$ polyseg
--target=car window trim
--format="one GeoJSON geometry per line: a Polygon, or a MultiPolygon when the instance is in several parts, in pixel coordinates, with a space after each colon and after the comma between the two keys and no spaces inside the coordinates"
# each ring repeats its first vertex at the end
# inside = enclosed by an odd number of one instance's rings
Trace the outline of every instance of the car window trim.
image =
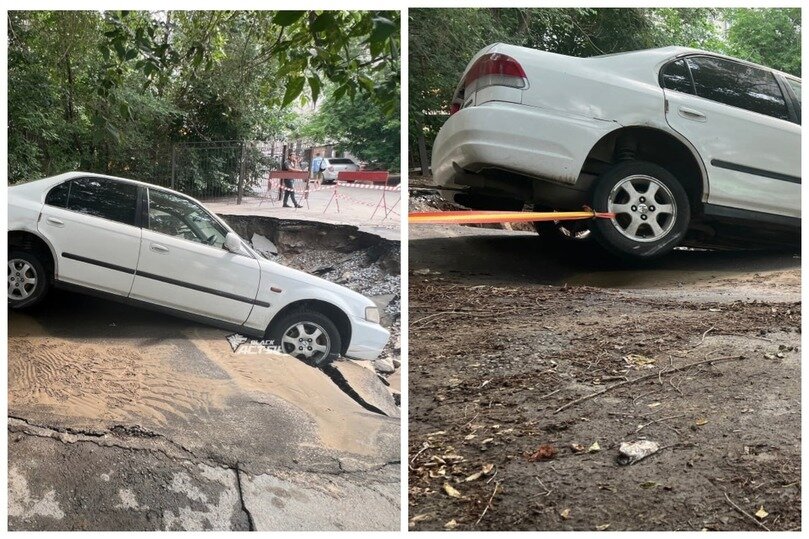
{"type": "Polygon", "coordinates": [[[672,91],[684,94],[685,95],[691,95],[696,96],[696,90],[693,75],[688,64],[685,60],[686,56],[679,56],[681,57],[676,57],[663,64],[663,65],[658,72],[658,82],[661,88],[665,91],[672,91]],[[678,61],[682,61],[688,73],[691,86],[691,93],[686,93],[676,89],[666,88],[664,80],[664,75],[667,68],[678,61]]]}
{"type": "MultiPolygon", "coordinates": [[[[748,112],[769,118],[790,123],[795,123],[792,119],[792,115],[788,104],[789,98],[784,93],[776,72],[774,70],[747,62],[721,56],[703,53],[690,53],[678,57],[678,59],[699,58],[699,57],[712,58],[723,61],[727,61],[748,67],[765,71],[769,73],[775,80],[784,100],[788,115],[790,119],[784,119],[728,104],[716,100],[701,96],[696,93],[694,79],[691,73],[692,86],[694,87],[694,94],[686,94],[702,99],[739,110],[748,112]]],[[[690,67],[685,61],[690,73],[690,67]]]]}
{"type": "MultiPolygon", "coordinates": [[[[801,125],[801,104],[797,97],[793,88],[789,83],[790,77],[778,72],[773,72],[782,90],[791,106],[790,112],[794,114],[794,123],[801,125]]],[[[800,80],[792,78],[793,81],[802,84],[800,80]]]]}

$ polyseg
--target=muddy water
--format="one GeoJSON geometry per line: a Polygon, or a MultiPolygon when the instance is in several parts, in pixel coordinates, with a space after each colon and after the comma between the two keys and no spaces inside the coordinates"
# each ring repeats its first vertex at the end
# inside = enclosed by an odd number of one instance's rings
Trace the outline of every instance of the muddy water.
{"type": "Polygon", "coordinates": [[[134,347],[126,344],[84,343],[48,336],[43,328],[29,316],[18,316],[10,329],[8,374],[9,380],[9,409],[32,407],[53,409],[55,414],[113,421],[127,421],[146,420],[162,425],[174,420],[184,420],[191,413],[210,413],[211,409],[223,407],[227,389],[205,378],[186,373],[173,372],[168,361],[176,352],[173,346],[134,347]]]}
{"type": "Polygon", "coordinates": [[[82,423],[95,422],[161,426],[190,423],[202,417],[213,420],[240,398],[269,403],[278,398],[298,409],[310,418],[318,436],[305,444],[360,455],[371,454],[375,448],[374,440],[385,425],[378,417],[365,411],[335,386],[326,375],[293,358],[277,354],[245,355],[233,354],[221,331],[202,327],[189,327],[183,331],[202,356],[195,360],[208,364],[208,368],[191,371],[178,365],[178,358],[189,353],[171,344],[150,344],[146,347],[129,339],[106,340],[69,340],[53,336],[31,317],[15,313],[10,329],[8,374],[9,378],[9,410],[12,415],[23,415],[31,409],[51,416],[80,419],[82,423]]]}

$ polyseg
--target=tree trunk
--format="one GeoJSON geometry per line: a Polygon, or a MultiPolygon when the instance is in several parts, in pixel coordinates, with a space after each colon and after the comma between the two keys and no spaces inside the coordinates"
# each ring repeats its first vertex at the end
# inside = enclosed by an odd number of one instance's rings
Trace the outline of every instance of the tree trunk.
{"type": "Polygon", "coordinates": [[[425,138],[423,132],[423,128],[420,124],[418,127],[419,131],[418,142],[418,146],[421,170],[422,175],[425,176],[429,174],[430,168],[429,158],[427,153],[426,144],[425,138]]]}

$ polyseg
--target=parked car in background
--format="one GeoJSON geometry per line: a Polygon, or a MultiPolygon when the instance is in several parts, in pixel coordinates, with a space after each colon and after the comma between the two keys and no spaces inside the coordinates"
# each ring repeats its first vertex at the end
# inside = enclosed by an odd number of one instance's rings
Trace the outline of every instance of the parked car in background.
{"type": "Polygon", "coordinates": [[[323,181],[326,183],[332,183],[336,181],[340,171],[356,171],[360,170],[360,166],[354,161],[348,158],[324,158],[321,167],[323,171],[323,181]]]}
{"type": "Polygon", "coordinates": [[[471,60],[455,91],[450,116],[434,141],[432,165],[434,178],[446,198],[471,208],[490,210],[521,210],[528,204],[539,210],[577,210],[586,205],[599,211],[616,213],[615,218],[586,221],[584,230],[537,222],[539,234],[554,236],[556,227],[568,237],[593,237],[608,250],[623,257],[645,259],[663,255],[681,243],[712,247],[739,246],[747,247],[798,242],[800,232],[801,200],[801,80],[791,75],[748,62],[695,49],[670,47],[585,58],[573,57],[497,43],[482,50],[471,60]]]}
{"type": "Polygon", "coordinates": [[[379,310],[370,299],[339,285],[262,258],[223,221],[197,201],[178,192],[137,181],[89,173],[73,172],[9,187],[8,303],[11,308],[31,307],[43,299],[51,285],[150,308],[242,333],[253,337],[271,340],[285,352],[315,365],[323,365],[340,355],[360,359],[375,360],[389,339],[389,332],[380,325],[379,310]]]}

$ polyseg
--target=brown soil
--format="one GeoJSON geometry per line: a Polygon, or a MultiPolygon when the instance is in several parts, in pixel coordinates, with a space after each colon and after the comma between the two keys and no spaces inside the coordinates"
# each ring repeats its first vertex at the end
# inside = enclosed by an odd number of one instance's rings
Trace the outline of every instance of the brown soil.
{"type": "MultiPolygon", "coordinates": [[[[792,530],[800,527],[800,304],[796,302],[711,301],[710,287],[694,297],[678,296],[676,283],[670,290],[621,291],[588,287],[491,282],[460,274],[447,278],[413,274],[410,280],[409,417],[409,517],[411,530],[520,530],[792,530]],[[620,443],[645,439],[658,442],[662,450],[632,466],[620,466],[616,460],[620,443]],[[559,411],[566,404],[624,381],[652,374],[643,380],[627,384],[559,411]],[[716,358],[734,358],[667,373],[668,369],[716,358]],[[761,518],[753,516],[761,507],[769,514],[761,518]]],[[[799,286],[798,272],[774,276],[773,286],[799,286]]],[[[758,275],[743,280],[767,288],[758,275]]],[[[726,289],[740,284],[728,279],[726,289]]]]}

